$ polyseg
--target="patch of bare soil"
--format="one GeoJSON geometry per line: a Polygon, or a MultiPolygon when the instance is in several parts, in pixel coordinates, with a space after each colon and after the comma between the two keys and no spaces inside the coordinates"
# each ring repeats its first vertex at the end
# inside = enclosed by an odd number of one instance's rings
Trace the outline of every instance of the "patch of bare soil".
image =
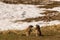
{"type": "Polygon", "coordinates": [[[0,0],[1,1],[5,3],[12,4],[28,4],[39,5],[42,3],[42,4],[46,4],[49,3],[49,0],[0,0]],[[44,1],[45,1],[45,2],[44,3],[44,1]]]}
{"type": "Polygon", "coordinates": [[[39,4],[40,2],[40,0],[33,0],[35,1],[31,0],[2,0],[2,2],[10,4],[39,4]]]}
{"type": "Polygon", "coordinates": [[[53,3],[45,5],[46,6],[40,6],[37,8],[44,8],[48,9],[49,8],[60,7],[60,2],[53,2],[53,3]]]}

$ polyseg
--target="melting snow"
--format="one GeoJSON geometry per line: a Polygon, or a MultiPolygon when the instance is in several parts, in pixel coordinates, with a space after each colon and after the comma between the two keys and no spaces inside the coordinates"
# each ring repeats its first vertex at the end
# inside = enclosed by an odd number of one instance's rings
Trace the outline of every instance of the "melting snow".
{"type": "Polygon", "coordinates": [[[14,5],[14,4],[4,4],[4,3],[0,3],[0,16],[2,16],[2,17],[0,17],[0,19],[10,19],[11,18],[11,19],[19,19],[22,20],[22,19],[26,19],[26,18],[35,18],[35,17],[39,17],[39,16],[45,16],[45,15],[39,14],[45,11],[42,11],[41,9],[38,8],[36,8],[36,6],[35,5],[24,5],[24,4],[14,5]],[[2,16],[3,15],[3,16],[2,16]]]}
{"type": "MultiPolygon", "coordinates": [[[[55,25],[60,24],[60,21],[57,20],[49,22],[45,22],[41,21],[35,22],[34,21],[29,23],[28,22],[24,22],[16,23],[10,22],[13,20],[18,20],[16,19],[23,20],[27,18],[33,18],[41,16],[46,16],[39,13],[42,13],[46,11],[42,11],[47,9],[43,8],[37,8],[36,5],[30,5],[18,4],[19,5],[15,4],[17,5],[13,4],[9,4],[1,3],[0,1],[0,29],[1,31],[8,30],[17,30],[15,29],[20,30],[26,29],[29,25],[31,25],[35,26],[37,24],[41,26],[41,27],[44,26],[51,25],[55,25]]],[[[52,8],[55,10],[56,10],[60,11],[60,9],[58,8],[52,8]]],[[[52,10],[52,9],[51,9],[51,10],[52,10]]]]}

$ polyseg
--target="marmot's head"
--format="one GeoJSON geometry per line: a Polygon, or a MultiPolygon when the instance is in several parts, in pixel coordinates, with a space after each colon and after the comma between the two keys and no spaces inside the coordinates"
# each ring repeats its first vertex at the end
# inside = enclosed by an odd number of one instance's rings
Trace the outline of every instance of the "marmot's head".
{"type": "Polygon", "coordinates": [[[38,25],[36,25],[36,28],[40,28],[40,26],[38,25]]]}
{"type": "Polygon", "coordinates": [[[34,26],[30,25],[29,28],[32,28],[34,26]]]}

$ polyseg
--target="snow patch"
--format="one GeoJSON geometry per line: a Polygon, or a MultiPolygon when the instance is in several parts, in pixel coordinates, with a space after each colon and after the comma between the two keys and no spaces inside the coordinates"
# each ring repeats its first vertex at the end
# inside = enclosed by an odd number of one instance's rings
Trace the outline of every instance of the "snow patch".
{"type": "MultiPolygon", "coordinates": [[[[9,30],[22,30],[26,29],[29,25],[31,25],[35,26],[37,24],[41,26],[39,27],[50,25],[55,25],[60,24],[60,21],[57,20],[48,22],[41,21],[35,22],[36,21],[30,22],[29,23],[27,22],[14,23],[10,21],[15,20],[17,19],[18,20],[23,20],[27,18],[35,18],[41,16],[46,16],[39,13],[41,13],[46,12],[43,10],[47,10],[49,9],[41,8],[37,8],[37,6],[36,5],[32,5],[18,4],[19,5],[15,4],[17,5],[13,4],[7,4],[0,2],[0,31],[9,30]]],[[[60,8],[59,10],[60,6],[59,8],[57,7],[58,8],[54,8],[50,10],[55,10],[60,11],[60,8]]]]}
{"type": "Polygon", "coordinates": [[[19,4],[14,5],[16,4],[9,4],[1,3],[0,1],[0,19],[18,19],[22,20],[28,18],[33,18],[41,16],[45,16],[45,15],[39,14],[45,11],[41,11],[43,10],[38,8],[34,5],[31,5],[19,4]]]}

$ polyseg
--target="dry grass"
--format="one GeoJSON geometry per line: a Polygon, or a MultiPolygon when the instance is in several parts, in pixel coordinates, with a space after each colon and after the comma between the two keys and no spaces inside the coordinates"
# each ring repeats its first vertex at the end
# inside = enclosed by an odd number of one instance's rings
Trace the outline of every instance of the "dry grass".
{"type": "Polygon", "coordinates": [[[60,35],[60,23],[59,25],[55,25],[43,27],[41,28],[45,35],[48,35],[46,34],[51,35],[60,35]]]}
{"type": "Polygon", "coordinates": [[[36,37],[34,33],[33,33],[29,36],[27,36],[29,37],[25,36],[24,32],[25,34],[24,30],[20,31],[21,30],[13,30],[5,31],[0,33],[0,40],[60,40],[60,23],[59,25],[55,25],[43,27],[41,27],[41,31],[43,35],[43,36],[38,37],[40,36],[36,37]],[[4,33],[4,34],[3,35],[3,33],[4,33]]]}

